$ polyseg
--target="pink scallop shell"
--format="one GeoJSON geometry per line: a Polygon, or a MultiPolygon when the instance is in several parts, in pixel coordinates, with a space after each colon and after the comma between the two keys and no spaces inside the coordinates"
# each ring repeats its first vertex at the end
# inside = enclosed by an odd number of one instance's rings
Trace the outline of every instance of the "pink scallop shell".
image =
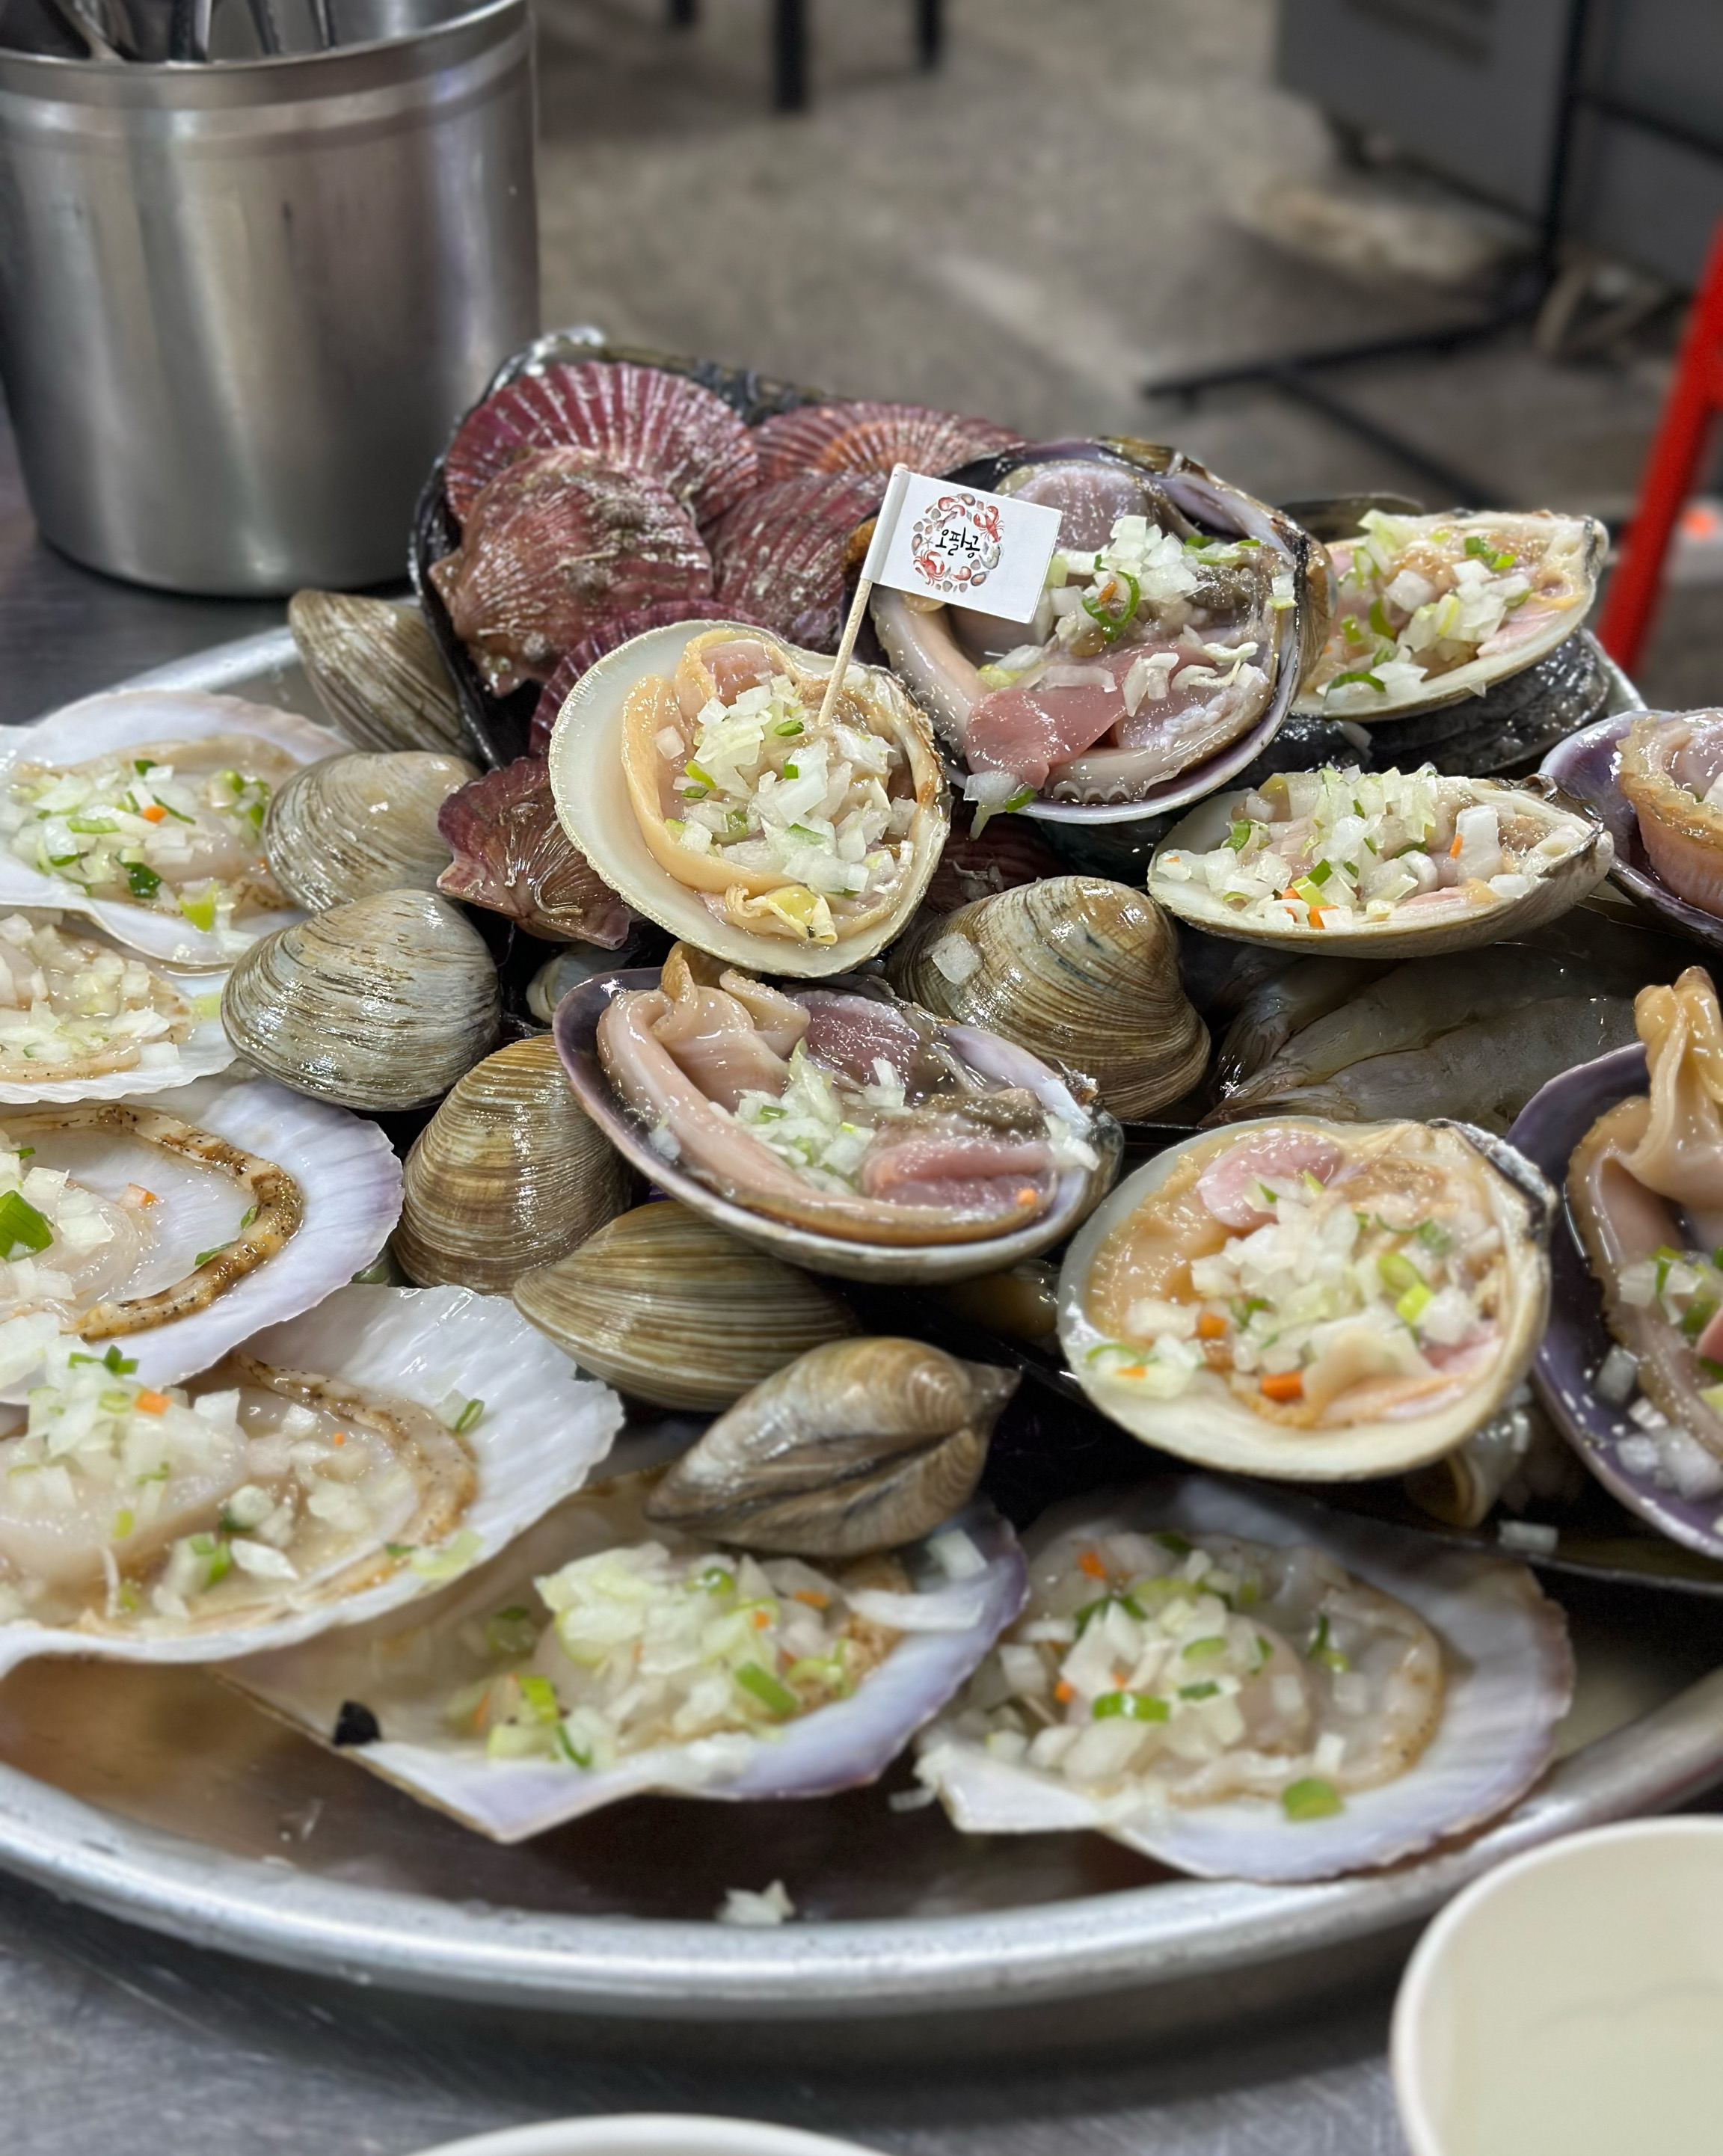
{"type": "Polygon", "coordinates": [[[549,366],[523,376],[484,400],[462,423],[445,458],[444,483],[449,509],[464,528],[480,490],[508,465],[536,449],[575,445],[589,447],[612,465],[657,479],[703,524],[714,520],[760,483],[754,438],[730,406],[715,393],[684,376],[631,362],[593,361],[549,366]]]}
{"type": "Polygon", "coordinates": [[[954,832],[947,840],[922,901],[922,917],[947,914],[965,905],[1001,891],[1065,874],[1065,868],[1031,824],[1014,814],[990,819],[979,836],[961,836],[954,832]]]}
{"type": "Polygon", "coordinates": [[[856,474],[800,473],[749,495],[713,527],[710,534],[713,561],[715,613],[756,619],[796,644],[822,652],[835,650],[843,619],[846,550],[858,525],[877,512],[885,491],[883,479],[856,474]]]}
{"type": "Polygon", "coordinates": [[[922,474],[941,475],[987,453],[1018,444],[1023,438],[994,422],[910,404],[861,401],[803,407],[767,418],[755,431],[762,486],[800,472],[852,472],[887,478],[898,461],[922,474]]]}
{"type": "MultiPolygon", "coordinates": [[[[608,618],[562,657],[543,688],[531,722],[527,752],[534,756],[544,754],[562,705],[575,682],[601,657],[647,630],[682,621],[710,618],[714,602],[704,598],[665,602],[608,618]]],[[[728,617],[763,628],[770,624],[733,607],[726,610],[728,617]]]]}
{"type": "Polygon", "coordinates": [[[624,942],[636,918],[626,904],[596,873],[569,839],[556,818],[543,757],[527,756],[468,783],[447,798],[438,811],[438,828],[455,858],[438,878],[438,889],[451,896],[517,921],[531,933],[553,942],[583,941],[615,950],[624,942]]]}
{"type": "Polygon", "coordinates": [[[613,614],[665,601],[704,601],[712,587],[711,561],[690,516],[661,481],[607,464],[586,449],[565,448],[534,453],[497,475],[475,498],[459,550],[431,566],[430,577],[460,635],[495,693],[506,693],[526,679],[545,680],[564,653],[613,614]]]}

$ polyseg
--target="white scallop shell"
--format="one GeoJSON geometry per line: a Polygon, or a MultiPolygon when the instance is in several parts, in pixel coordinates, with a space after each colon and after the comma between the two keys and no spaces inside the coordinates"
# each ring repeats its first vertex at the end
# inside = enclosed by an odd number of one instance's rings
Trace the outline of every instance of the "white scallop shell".
{"type": "MultiPolygon", "coordinates": [[[[264,1081],[248,1075],[202,1080],[177,1090],[170,1101],[148,1096],[143,1101],[274,1163],[293,1176],[304,1196],[302,1224],[284,1248],[236,1281],[206,1307],[153,1328],[123,1336],[118,1343],[143,1383],[163,1389],[208,1368],[263,1327],[281,1323],[311,1308],[376,1259],[396,1224],[402,1200],[403,1166],[378,1124],[264,1081]]],[[[136,1181],[156,1193],[156,1244],[133,1276],[113,1291],[126,1299],[156,1292],[192,1271],[197,1255],[233,1240],[244,1202],[226,1177],[121,1132],[74,1131],[35,1137],[38,1165],[68,1168],[79,1183],[112,1199],[136,1181]]],[[[23,1401],[29,1387],[23,1382],[0,1390],[0,1400],[23,1401]]]]}
{"type": "Polygon", "coordinates": [[[1097,1532],[1121,1529],[1223,1534],[1274,1544],[1312,1543],[1355,1574],[1409,1605],[1443,1641],[1447,1681],[1442,1718],[1433,1739],[1408,1773],[1377,1789],[1348,1794],[1338,1815],[1292,1823],[1274,1799],[1247,1798],[1125,1815],[1051,1774],[998,1758],[951,1727],[936,1725],[923,1736],[919,1772],[961,1828],[978,1834],[1093,1829],[1187,1873],[1279,1883],[1317,1880],[1392,1863],[1496,1817],[1520,1800],[1551,1763],[1555,1729],[1572,1699],[1573,1662],[1561,1610],[1545,1599],[1526,1567],[1485,1552],[1461,1548],[1274,1493],[1194,1476],[1156,1481],[1120,1498],[1079,1500],[1047,1516],[1027,1537],[1029,1553],[1088,1518],[1097,1532]]]}
{"type": "Polygon", "coordinates": [[[1067,1363],[1095,1406],[1143,1442],[1203,1466],[1244,1474],[1320,1481],[1341,1481],[1403,1473],[1445,1455],[1495,1414],[1526,1375],[1547,1319],[1550,1297],[1549,1235],[1556,1196],[1533,1165],[1501,1140],[1464,1123],[1440,1118],[1427,1126],[1478,1154],[1493,1219],[1505,1241],[1511,1305],[1504,1315],[1505,1342],[1495,1363],[1459,1399],[1441,1409],[1398,1419],[1306,1430],[1271,1423],[1216,1387],[1196,1387],[1172,1399],[1156,1399],[1090,1357],[1106,1340],[1087,1314],[1085,1286],[1103,1242],[1162,1185],[1187,1152],[1273,1129],[1311,1130],[1346,1146],[1383,1125],[1334,1122],[1305,1116],[1274,1116],[1201,1131],[1163,1152],[1120,1183],[1092,1214],[1072,1241],[1062,1265],[1058,1291],[1059,1340],[1067,1363]]]}
{"type": "Polygon", "coordinates": [[[1607,876],[1614,861],[1614,840],[1599,820],[1546,801],[1531,787],[1485,778],[1444,778],[1442,783],[1464,785],[1475,804],[1509,796],[1508,806],[1569,839],[1571,850],[1557,860],[1531,865],[1531,888],[1521,896],[1420,919],[1416,913],[1372,921],[1360,917],[1336,929],[1248,920],[1200,880],[1175,880],[1161,869],[1167,854],[1203,854],[1220,849],[1244,795],[1236,792],[1213,795],[1193,809],[1156,846],[1147,885],[1151,898],[1177,916],[1215,936],[1334,957],[1381,957],[1385,963],[1471,948],[1522,935],[1566,913],[1607,876]]]}
{"type": "Polygon", "coordinates": [[[122,1100],[162,1093],[225,1071],[233,1064],[237,1053],[221,1022],[218,1003],[226,973],[177,972],[156,962],[150,968],[190,1004],[204,996],[211,999],[207,1015],[196,1015],[192,1033],[181,1045],[176,1065],[137,1068],[83,1077],[31,1080],[0,1078],[0,1106],[44,1105],[92,1100],[122,1100]]]}
{"type": "MultiPolygon", "coordinates": [[[[337,1290],[311,1312],[245,1341],[246,1350],[262,1362],[333,1377],[434,1409],[453,1389],[484,1401],[484,1413],[465,1439],[478,1468],[477,1488],[454,1532],[474,1566],[486,1563],[579,1486],[608,1453],[623,1416],[620,1399],[607,1387],[577,1378],[567,1358],[520,1318],[505,1300],[449,1287],[420,1290],[351,1285],[337,1290]]],[[[23,1619],[0,1625],[0,1676],[28,1658],[69,1655],[129,1662],[208,1662],[295,1645],[331,1627],[362,1624],[446,1586],[447,1575],[427,1578],[408,1562],[380,1584],[331,1601],[286,1590],[278,1615],[262,1606],[249,1624],[179,1637],[93,1634],[23,1619]]]]}
{"type": "MultiPolygon", "coordinates": [[[[304,765],[349,752],[351,745],[334,732],[291,711],[228,696],[181,690],[138,689],[104,692],[64,707],[30,725],[0,728],[0,793],[9,788],[12,767],[20,760],[69,766],[131,745],[233,732],[259,735],[304,765]]],[[[115,942],[156,958],[188,966],[228,966],[235,954],[231,942],[141,905],[91,898],[73,882],[33,870],[0,844],[0,906],[51,906],[95,920],[115,942]]],[[[300,909],[286,908],[248,916],[238,933],[254,938],[305,917],[300,909]]]]}
{"type": "Polygon", "coordinates": [[[378,1742],[343,1748],[343,1755],[498,1842],[517,1842],[628,1796],[654,1790],[722,1800],[820,1795],[873,1781],[958,1688],[1022,1606],[1028,1590],[1023,1557],[1011,1531],[987,1505],[972,1506],[950,1524],[965,1530],[987,1562],[975,1578],[953,1583],[924,1543],[902,1553],[926,1629],[903,1630],[895,1645],[850,1697],[801,1717],[766,1738],[739,1732],[640,1752],[596,1774],[544,1759],[490,1760],[484,1748],[446,1732],[436,1709],[416,1708],[411,1740],[387,1735],[392,1721],[408,1719],[406,1710],[390,1711],[387,1669],[395,1644],[413,1637],[416,1667],[422,1645],[505,1604],[531,1599],[531,1579],[590,1551],[649,1538],[656,1531],[640,1510],[646,1480],[634,1475],[602,1485],[542,1520],[483,1576],[468,1576],[428,1608],[398,1613],[364,1631],[332,1635],[290,1652],[249,1659],[223,1673],[251,1697],[326,1743],[345,1701],[362,1702],[377,1715],[385,1733],[378,1742]]]}
{"type": "Polygon", "coordinates": [[[926,721],[895,677],[878,668],[855,668],[889,683],[918,792],[925,778],[936,788],[933,805],[919,811],[913,829],[915,858],[905,886],[889,919],[828,947],[755,934],[719,918],[654,860],[642,836],[628,791],[621,753],[623,706],[629,690],[652,675],[671,675],[687,643],[710,630],[732,626],[739,635],[779,646],[807,673],[824,677],[834,661],[755,628],[715,620],[691,620],[648,631],[603,656],[574,685],[558,716],[548,749],[549,775],[558,818],[594,871],[638,913],[696,948],[750,970],[799,978],[818,978],[841,972],[873,957],[905,928],[916,911],[942,850],[949,827],[946,792],[926,721]]]}

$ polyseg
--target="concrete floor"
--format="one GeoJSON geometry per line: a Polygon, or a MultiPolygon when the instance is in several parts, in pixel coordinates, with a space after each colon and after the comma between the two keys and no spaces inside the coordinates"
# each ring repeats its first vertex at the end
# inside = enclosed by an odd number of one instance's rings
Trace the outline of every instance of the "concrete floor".
{"type": "MultiPolygon", "coordinates": [[[[1331,177],[1335,156],[1320,117],[1272,85],[1273,0],[947,0],[951,49],[943,70],[924,77],[911,62],[910,0],[814,0],[814,108],[787,119],[768,110],[767,0],[704,0],[695,30],[667,28],[664,0],[541,0],[541,217],[546,324],[595,321],[620,338],[716,356],[853,394],[910,398],[988,413],[1036,436],[1109,430],[1167,437],[1270,500],[1383,485],[1418,493],[1428,485],[1398,461],[1261,387],[1213,394],[1194,410],[1139,394],[1151,376],[1421,326],[1468,310],[1464,297],[1409,284],[1369,288],[1259,239],[1245,221],[1262,190],[1331,177]]],[[[1342,386],[1370,412],[1515,502],[1625,515],[1669,375],[1667,327],[1620,362],[1553,366],[1518,335],[1454,355],[1349,370],[1342,386]]],[[[1677,707],[1723,699],[1723,624],[1715,591],[1674,593],[1640,674],[1651,701],[1677,707]]]]}

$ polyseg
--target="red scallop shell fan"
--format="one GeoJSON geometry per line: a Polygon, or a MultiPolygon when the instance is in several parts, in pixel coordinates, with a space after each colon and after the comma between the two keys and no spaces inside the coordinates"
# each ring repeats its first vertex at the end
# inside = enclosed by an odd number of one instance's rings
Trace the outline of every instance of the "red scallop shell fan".
{"type": "MultiPolygon", "coordinates": [[[[544,754],[562,705],[575,682],[603,655],[652,629],[715,616],[715,602],[709,598],[662,603],[608,618],[562,656],[544,687],[533,713],[528,742],[529,755],[544,754]]],[[[726,610],[726,618],[764,629],[772,624],[732,606],[726,610]]]]}
{"type": "Polygon", "coordinates": [[[546,678],[561,656],[611,615],[666,601],[707,603],[712,583],[711,561],[687,511],[658,480],[603,463],[587,449],[567,448],[535,453],[507,467],[475,497],[460,548],[430,567],[430,579],[493,692],[505,695],[525,680],[546,678]]]}
{"type": "Polygon", "coordinates": [[[885,489],[884,478],[850,473],[828,475],[803,472],[758,490],[733,508],[708,535],[712,552],[715,613],[759,621],[792,643],[817,651],[834,652],[842,625],[846,552],[855,527],[878,511],[885,489]]]}
{"type": "Polygon", "coordinates": [[[572,446],[589,448],[612,465],[659,480],[702,526],[715,519],[761,483],[753,435],[717,393],[683,376],[634,362],[594,361],[550,365],[526,374],[485,398],[463,422],[444,459],[444,485],[449,509],[463,529],[480,490],[509,465],[535,450],[572,446]]]}
{"type": "Polygon", "coordinates": [[[471,781],[444,800],[438,814],[438,828],[454,858],[438,878],[438,890],[469,904],[500,913],[547,941],[582,941],[614,950],[625,941],[636,918],[623,900],[596,874],[566,834],[557,819],[544,758],[527,756],[471,781]]]}
{"type": "Polygon", "coordinates": [[[768,485],[798,472],[850,472],[887,477],[899,461],[920,472],[939,475],[985,454],[1019,444],[1023,437],[992,422],[906,403],[857,401],[803,407],[766,419],[755,431],[762,485],[768,485]]]}

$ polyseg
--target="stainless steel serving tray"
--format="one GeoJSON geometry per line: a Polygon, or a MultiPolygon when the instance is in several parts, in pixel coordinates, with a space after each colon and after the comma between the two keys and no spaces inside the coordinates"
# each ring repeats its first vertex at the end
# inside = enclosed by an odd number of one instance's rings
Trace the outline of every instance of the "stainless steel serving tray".
{"type": "MultiPolygon", "coordinates": [[[[146,1671],[95,1664],[26,1666],[0,1687],[0,1866],[77,1901],[185,1940],[292,1969],[562,2017],[607,2017],[621,2043],[629,2021],[686,2024],[679,2042],[720,2041],[730,2051],[824,2023],[854,2058],[864,2046],[951,2046],[967,2025],[1002,2041],[1001,2010],[1014,2029],[1068,2001],[1089,2034],[1125,2005],[1136,2033],[1297,1996],[1392,1951],[1410,1926],[1491,1863],[1555,1834],[1686,1801],[1723,1778],[1723,1612],[1634,1591],[1588,1588],[1574,1604],[1581,1682],[1561,1762],[1533,1797],[1485,1835],[1387,1874],[1313,1887],[1269,1888],[1177,1879],[1096,1835],[963,1838],[934,1810],[894,1809],[890,1794],[912,1786],[900,1767],[885,1786],[816,1803],[738,1807],[644,1799],[512,1851],[492,1847],[266,1718],[197,1670],[146,1671]],[[783,1878],[799,1917],[777,1930],[739,1931],[710,1921],[728,1887],[760,1887],[783,1878]]],[[[131,683],[220,690],[314,709],[285,630],[215,648],[131,683]]]]}

